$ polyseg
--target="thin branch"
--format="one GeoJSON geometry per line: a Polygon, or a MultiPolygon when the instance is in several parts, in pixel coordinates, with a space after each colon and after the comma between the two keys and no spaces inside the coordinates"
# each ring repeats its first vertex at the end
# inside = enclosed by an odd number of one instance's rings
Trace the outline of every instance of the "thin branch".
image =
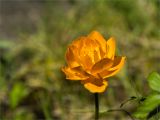
{"type": "Polygon", "coordinates": [[[131,118],[131,120],[135,120],[129,112],[124,109],[110,109],[112,110],[108,110],[107,112],[111,112],[118,111],[123,112],[131,118]]]}

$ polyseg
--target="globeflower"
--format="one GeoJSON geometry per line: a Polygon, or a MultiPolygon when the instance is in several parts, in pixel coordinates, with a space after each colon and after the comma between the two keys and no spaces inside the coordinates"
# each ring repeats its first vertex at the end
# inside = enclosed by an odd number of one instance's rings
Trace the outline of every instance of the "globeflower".
{"type": "Polygon", "coordinates": [[[67,66],[63,67],[62,70],[65,74],[66,75],[66,79],[71,80],[80,80],[86,89],[93,93],[99,93],[104,92],[107,86],[108,86],[108,81],[107,83],[108,78],[115,75],[121,69],[124,64],[125,60],[125,56],[116,56],[115,53],[116,43],[114,38],[112,37],[110,38],[106,41],[102,35],[98,32],[94,31],[89,34],[90,35],[84,36],[82,36],[75,40],[68,46],[65,57],[66,57],[67,66]]]}

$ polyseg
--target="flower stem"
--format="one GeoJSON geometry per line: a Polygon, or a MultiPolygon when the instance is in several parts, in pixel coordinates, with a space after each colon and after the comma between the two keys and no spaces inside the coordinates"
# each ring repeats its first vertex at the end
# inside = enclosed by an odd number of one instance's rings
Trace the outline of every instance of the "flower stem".
{"type": "Polygon", "coordinates": [[[98,93],[96,93],[94,94],[95,98],[95,120],[98,120],[99,118],[99,102],[98,93]]]}

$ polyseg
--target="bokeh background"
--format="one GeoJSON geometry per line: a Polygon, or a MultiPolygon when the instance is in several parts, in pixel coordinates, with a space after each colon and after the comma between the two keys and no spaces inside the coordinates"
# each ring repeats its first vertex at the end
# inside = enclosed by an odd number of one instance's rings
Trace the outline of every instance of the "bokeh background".
{"type": "MultiPolygon", "coordinates": [[[[100,95],[100,111],[102,111],[103,113],[100,120],[129,120],[130,118],[122,112],[104,112],[110,109],[116,109],[127,99],[132,96],[141,97],[146,95],[149,91],[146,79],[149,73],[153,71],[160,72],[160,9],[160,0],[0,0],[0,119],[3,120],[90,120],[94,119],[94,96],[90,93],[78,82],[65,80],[65,76],[61,71],[61,67],[65,65],[65,59],[64,57],[67,46],[70,43],[79,36],[86,35],[93,30],[97,30],[104,35],[106,39],[112,36],[116,38],[118,54],[127,56],[126,64],[120,72],[115,76],[109,79],[109,86],[105,92],[100,95]]],[[[136,103],[131,102],[124,106],[124,109],[131,113],[133,113],[136,107],[136,103]]]]}

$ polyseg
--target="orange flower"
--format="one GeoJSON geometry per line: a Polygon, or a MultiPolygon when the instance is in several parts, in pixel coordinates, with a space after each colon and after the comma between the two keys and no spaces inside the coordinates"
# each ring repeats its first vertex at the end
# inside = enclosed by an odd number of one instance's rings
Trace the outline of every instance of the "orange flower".
{"type": "Polygon", "coordinates": [[[115,40],[114,38],[110,38],[110,39],[106,41],[100,33],[96,31],[92,31],[88,36],[84,36],[77,39],[71,43],[68,47],[66,54],[66,60],[68,65],[67,67],[63,67],[62,70],[66,75],[66,79],[73,80],[80,80],[86,89],[93,93],[99,93],[104,92],[104,91],[108,85],[106,78],[110,77],[116,74],[122,67],[124,63],[125,59],[125,57],[115,56],[115,40]]]}

